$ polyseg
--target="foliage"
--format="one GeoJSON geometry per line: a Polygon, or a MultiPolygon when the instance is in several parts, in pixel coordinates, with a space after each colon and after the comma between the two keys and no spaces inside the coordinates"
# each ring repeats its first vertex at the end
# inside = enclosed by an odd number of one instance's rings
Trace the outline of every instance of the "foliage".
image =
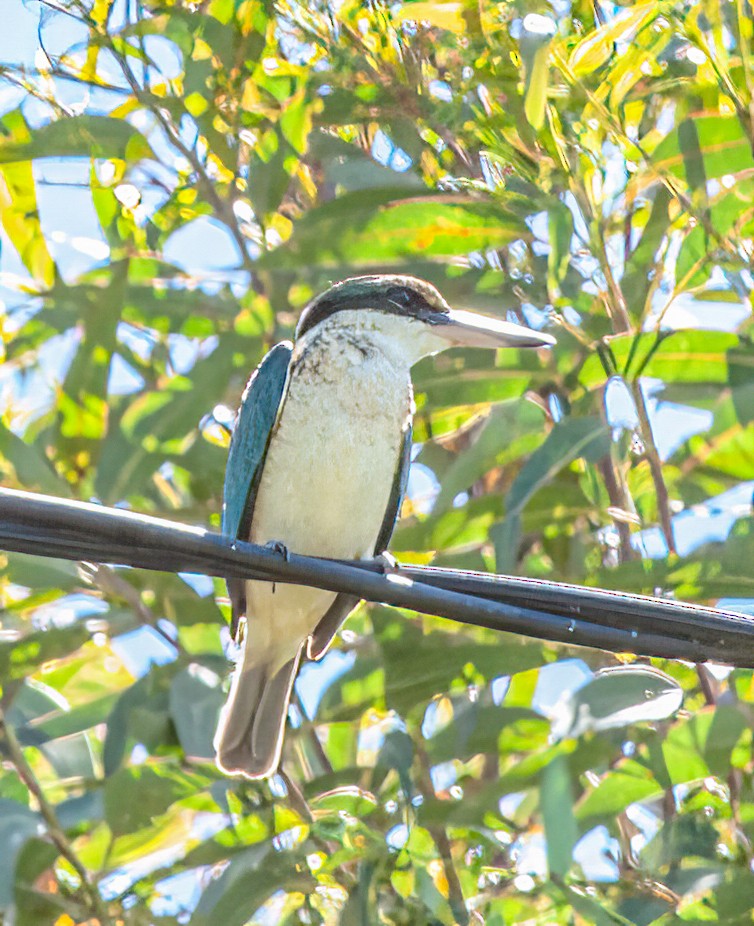
{"type": "MultiPolygon", "coordinates": [[[[538,354],[453,351],[416,367],[418,457],[393,551],[401,558],[711,600],[751,596],[754,382],[749,303],[754,210],[752,15],[749,3],[669,0],[634,4],[501,2],[291,3],[286,0],[48,0],[16,9],[17,23],[41,20],[38,53],[4,64],[0,149],[3,350],[0,464],[5,485],[105,502],[217,528],[228,424],[248,373],[276,340],[289,335],[303,303],[332,280],[367,270],[411,271],[438,284],[451,303],[511,315],[556,332],[558,348],[538,354]]],[[[223,779],[211,762],[211,737],[227,673],[224,589],[204,580],[8,555],[2,568],[0,839],[0,905],[7,923],[243,924],[249,922],[353,924],[750,922],[753,903],[752,676],[668,663],[626,674],[609,656],[500,636],[378,607],[359,608],[321,669],[301,674],[282,778],[268,787],[223,779]]]]}

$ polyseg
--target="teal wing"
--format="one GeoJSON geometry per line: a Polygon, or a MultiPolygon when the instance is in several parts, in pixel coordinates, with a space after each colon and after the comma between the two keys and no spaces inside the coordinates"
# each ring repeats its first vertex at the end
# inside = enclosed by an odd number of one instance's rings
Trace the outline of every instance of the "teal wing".
{"type": "Polygon", "coordinates": [[[396,523],[398,519],[407,487],[411,460],[412,438],[412,423],[409,419],[404,432],[403,443],[399,460],[394,479],[390,498],[380,532],[375,547],[375,555],[381,554],[386,551],[396,523]]]}
{"type": "MultiPolygon", "coordinates": [[[[403,442],[389,501],[374,551],[375,555],[385,553],[398,518],[407,486],[411,459],[412,437],[412,426],[409,420],[404,433],[403,442]]],[[[318,625],[308,641],[307,656],[311,659],[320,659],[329,647],[338,629],[358,603],[360,598],[341,593],[337,597],[318,625]]]]}
{"type": "MultiPolygon", "coordinates": [[[[267,450],[280,407],[285,397],[292,347],[291,342],[281,342],[271,349],[251,376],[243,393],[230,445],[225,477],[222,517],[222,533],[235,538],[248,539],[256,495],[267,450]]],[[[232,634],[236,635],[240,617],[246,613],[245,581],[231,578],[227,583],[232,609],[232,634]]]]}
{"type": "Polygon", "coordinates": [[[225,476],[222,518],[222,533],[235,538],[248,539],[255,498],[273,428],[286,391],[287,376],[292,350],[291,342],[281,342],[271,349],[251,376],[243,393],[230,445],[225,476]]]}

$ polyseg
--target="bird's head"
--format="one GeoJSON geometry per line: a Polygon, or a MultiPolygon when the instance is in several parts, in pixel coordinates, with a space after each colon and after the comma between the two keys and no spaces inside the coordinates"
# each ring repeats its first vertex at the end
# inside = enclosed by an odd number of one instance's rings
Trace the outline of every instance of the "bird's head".
{"type": "Polygon", "coordinates": [[[487,348],[552,346],[556,341],[550,336],[513,323],[463,310],[452,309],[433,285],[423,280],[408,275],[372,275],[350,278],[336,284],[308,304],[301,315],[296,332],[297,342],[323,328],[375,332],[403,347],[411,363],[452,346],[465,346],[487,348]]]}

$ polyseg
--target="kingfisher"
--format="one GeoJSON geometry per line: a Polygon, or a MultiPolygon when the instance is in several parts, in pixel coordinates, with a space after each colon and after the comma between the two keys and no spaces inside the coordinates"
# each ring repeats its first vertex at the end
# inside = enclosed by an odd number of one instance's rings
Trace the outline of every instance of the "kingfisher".
{"type": "MultiPolygon", "coordinates": [[[[225,535],[295,553],[335,559],[368,559],[385,554],[406,490],[410,463],[414,406],[411,367],[424,357],[454,346],[488,348],[546,347],[555,343],[552,337],[509,322],[450,307],[433,284],[406,275],[371,275],[345,279],[311,301],[301,314],[293,341],[279,342],[265,356],[245,387],[231,440],[225,477],[222,528],[225,535]]],[[[340,626],[359,601],[358,597],[304,586],[230,578],[228,588],[239,654],[215,738],[217,765],[225,773],[255,780],[272,776],[278,768],[292,687],[302,658],[321,660],[340,626]]]]}

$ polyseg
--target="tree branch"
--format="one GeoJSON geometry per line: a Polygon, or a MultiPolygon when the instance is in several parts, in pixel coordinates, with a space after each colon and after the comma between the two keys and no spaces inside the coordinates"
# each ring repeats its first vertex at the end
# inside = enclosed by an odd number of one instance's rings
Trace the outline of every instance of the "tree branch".
{"type": "Polygon", "coordinates": [[[6,744],[12,762],[19,776],[33,797],[44,820],[51,840],[62,857],[66,859],[78,876],[89,910],[101,926],[108,926],[112,922],[104,902],[95,884],[70,843],[59,821],[54,808],[48,801],[33,771],[26,760],[21,746],[12,727],[8,723],[3,710],[0,707],[0,733],[6,744]]]}
{"type": "Polygon", "coordinates": [[[640,431],[656,494],[660,524],[669,554],[676,554],[676,549],[671,516],[669,496],[665,482],[659,452],[655,443],[653,431],[640,381],[632,382],[631,387],[637,413],[639,419],[640,431]]]}

